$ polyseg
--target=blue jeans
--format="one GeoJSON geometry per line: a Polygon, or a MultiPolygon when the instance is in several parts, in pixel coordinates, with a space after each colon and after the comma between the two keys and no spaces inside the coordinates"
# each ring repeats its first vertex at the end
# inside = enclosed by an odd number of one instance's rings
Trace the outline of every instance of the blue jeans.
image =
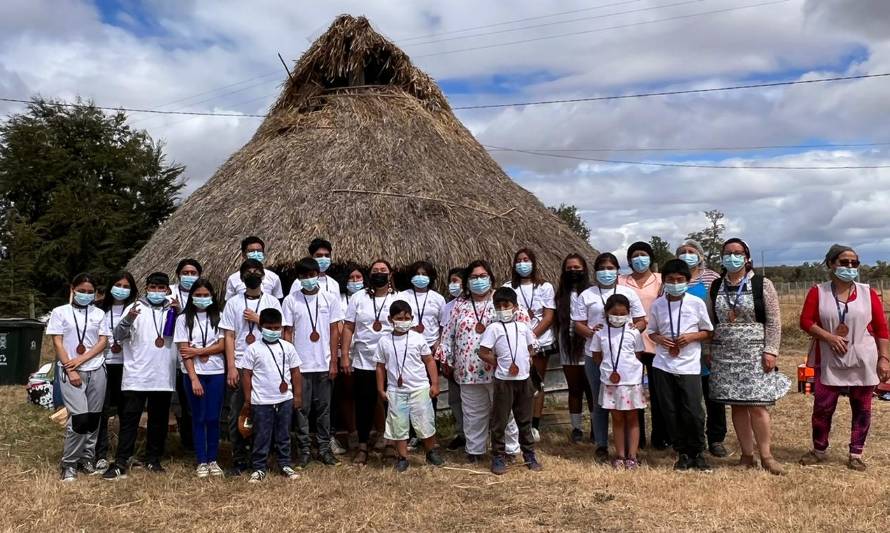
{"type": "Polygon", "coordinates": [[[198,464],[210,463],[217,460],[218,454],[220,431],[219,420],[224,396],[225,374],[211,375],[197,375],[205,394],[200,397],[194,395],[189,374],[183,374],[183,389],[190,405],[192,433],[196,457],[198,464]]]}
{"type": "Polygon", "coordinates": [[[609,412],[599,405],[599,393],[601,382],[599,365],[596,364],[591,356],[585,356],[585,372],[587,376],[591,391],[594,404],[594,409],[592,415],[592,426],[595,442],[597,447],[604,448],[608,447],[609,412]]]}
{"type": "Polygon", "coordinates": [[[290,465],[290,429],[293,410],[293,400],[288,400],[278,404],[270,405],[251,405],[251,417],[253,424],[253,441],[252,464],[253,470],[266,471],[270,449],[274,446],[276,453],[279,469],[290,465]]]}

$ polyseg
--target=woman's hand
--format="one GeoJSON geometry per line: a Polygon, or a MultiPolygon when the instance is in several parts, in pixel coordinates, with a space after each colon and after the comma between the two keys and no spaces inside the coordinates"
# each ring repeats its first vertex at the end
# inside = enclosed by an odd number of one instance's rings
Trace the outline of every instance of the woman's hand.
{"type": "Polygon", "coordinates": [[[768,353],[763,353],[762,360],[762,365],[764,373],[768,373],[773,371],[776,367],[776,355],[768,353]]]}
{"type": "Polygon", "coordinates": [[[838,355],[843,355],[847,353],[848,348],[847,339],[843,337],[837,335],[829,334],[826,339],[833,352],[838,355]]]}
{"type": "Polygon", "coordinates": [[[438,384],[434,385],[432,385],[429,392],[430,398],[436,398],[439,396],[440,392],[438,384]]]}
{"type": "Polygon", "coordinates": [[[204,393],[203,387],[199,379],[195,378],[191,380],[191,384],[193,393],[196,397],[203,397],[204,393]]]}
{"type": "Polygon", "coordinates": [[[879,357],[877,370],[879,378],[882,383],[885,382],[890,381],[890,360],[885,356],[881,356],[883,357],[879,357]]]}

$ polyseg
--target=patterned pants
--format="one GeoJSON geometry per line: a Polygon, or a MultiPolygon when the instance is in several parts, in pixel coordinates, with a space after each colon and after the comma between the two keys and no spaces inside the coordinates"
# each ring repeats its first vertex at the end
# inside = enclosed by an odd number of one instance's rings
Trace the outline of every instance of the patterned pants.
{"type": "Polygon", "coordinates": [[[862,454],[867,436],[870,428],[872,398],[875,386],[857,386],[843,387],[823,385],[817,375],[815,387],[815,400],[812,418],[813,441],[814,449],[819,452],[824,452],[828,447],[833,415],[836,409],[839,397],[843,390],[847,388],[852,414],[852,424],[849,448],[849,454],[857,456],[862,454]]]}

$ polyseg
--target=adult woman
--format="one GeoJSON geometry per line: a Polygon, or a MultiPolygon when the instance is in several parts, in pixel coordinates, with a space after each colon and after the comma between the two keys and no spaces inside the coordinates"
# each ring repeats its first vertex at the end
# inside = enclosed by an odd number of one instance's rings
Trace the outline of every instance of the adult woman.
{"type": "MultiPolygon", "coordinates": [[[[619,264],[617,259],[612,253],[602,253],[594,261],[595,283],[579,295],[571,312],[571,317],[577,334],[586,339],[585,348],[585,370],[593,398],[599,398],[600,378],[599,366],[594,363],[590,346],[590,340],[596,332],[603,328],[605,324],[604,308],[607,299],[614,294],[622,294],[627,297],[631,305],[630,313],[635,327],[642,332],[646,327],[646,314],[638,297],[632,288],[618,285],[617,281],[619,264]]],[[[603,462],[608,461],[608,412],[597,405],[594,409],[593,427],[596,446],[596,460],[603,462]]]]}
{"type": "MultiPolygon", "coordinates": [[[[447,375],[453,373],[454,379],[460,386],[467,459],[472,463],[480,462],[486,450],[489,433],[489,423],[493,398],[493,366],[481,360],[478,354],[480,340],[486,326],[495,320],[492,299],[495,278],[488,262],[476,259],[467,266],[463,280],[463,294],[457,299],[443,332],[437,355],[439,359],[445,366],[443,370],[447,375]]],[[[519,453],[518,430],[512,416],[506,432],[506,452],[512,455],[519,453]]],[[[521,308],[516,320],[528,322],[528,314],[521,308]]]]}
{"type": "Polygon", "coordinates": [[[376,377],[376,353],[378,340],[391,332],[392,327],[387,318],[389,307],[396,299],[392,287],[392,268],[389,262],[379,259],[371,264],[368,290],[354,293],[347,308],[341,345],[341,372],[352,373],[355,414],[358,436],[359,448],[354,458],[354,463],[362,465],[368,462],[368,445],[371,429],[375,422],[375,412],[378,407],[378,401],[376,377]]]}
{"type": "MultiPolygon", "coordinates": [[[[656,267],[653,260],[654,256],[654,251],[648,243],[640,241],[632,244],[627,251],[627,261],[632,270],[630,274],[619,277],[618,284],[633,289],[639,298],[644,310],[648,314],[652,304],[661,293],[662,287],[661,275],[655,271],[656,267]]],[[[663,421],[652,379],[648,379],[652,424],[651,444],[657,449],[666,449],[669,440],[663,427],[663,421]]],[[[652,365],[655,355],[655,345],[651,340],[646,332],[642,333],[645,350],[641,361],[644,365],[648,376],[652,376],[652,365]]],[[[640,422],[640,447],[645,446],[646,439],[645,422],[645,409],[638,410],[640,422]]]]}
{"type": "MultiPolygon", "coordinates": [[[[511,281],[505,284],[516,292],[519,305],[528,311],[531,321],[531,326],[539,344],[538,350],[533,358],[534,368],[543,381],[545,377],[550,357],[557,352],[552,326],[555,312],[554,290],[552,284],[542,280],[535,254],[532,250],[524,248],[517,251],[513,258],[513,271],[511,281]]],[[[540,440],[539,426],[544,404],[544,394],[538,394],[534,401],[532,425],[532,435],[536,443],[540,440]]]]}
{"type": "Polygon", "coordinates": [[[711,347],[710,399],[723,405],[730,404],[733,425],[741,447],[740,465],[750,468],[755,466],[754,455],[755,443],[760,455],[761,467],[772,474],[781,475],[786,472],[773,457],[771,450],[770,417],[767,408],[788,391],[789,380],[775,368],[781,339],[781,320],[777,294],[771,281],[754,274],[749,246],[740,239],[732,238],[723,243],[722,252],[723,276],[711,285],[708,301],[714,332],[711,347]]]}
{"type": "Polygon", "coordinates": [[[887,323],[880,298],[867,284],[854,282],[858,278],[859,257],[852,248],[836,244],[829,249],[824,261],[830,272],[830,280],[812,288],[807,295],[800,319],[800,327],[814,339],[808,365],[816,367],[815,400],[812,418],[813,448],[800,461],[804,466],[826,462],[832,419],[839,397],[846,389],[852,412],[852,427],[847,466],[853,470],[862,471],[866,469],[862,456],[871,421],[871,403],[875,386],[890,379],[890,343],[887,323]]]}
{"type": "Polygon", "coordinates": [[[568,389],[568,404],[572,428],[570,438],[572,442],[579,443],[583,440],[582,421],[582,401],[586,395],[588,410],[591,414],[590,440],[594,440],[593,417],[595,400],[592,396],[584,368],[585,362],[584,349],[585,339],[576,334],[570,317],[572,308],[579,294],[588,288],[590,284],[587,261],[580,255],[573,253],[563,259],[560,278],[555,298],[556,309],[554,326],[557,334],[560,358],[568,389]]]}

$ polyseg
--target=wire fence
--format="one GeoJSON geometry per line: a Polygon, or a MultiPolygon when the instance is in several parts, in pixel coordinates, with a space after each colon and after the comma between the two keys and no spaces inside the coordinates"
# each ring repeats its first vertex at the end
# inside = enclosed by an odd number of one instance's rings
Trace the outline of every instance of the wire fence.
{"type": "MultiPolygon", "coordinates": [[[[774,282],[780,303],[784,306],[802,308],[807,294],[811,287],[823,282],[823,280],[817,281],[774,282]]],[[[890,279],[885,279],[882,278],[866,281],[877,293],[884,304],[884,308],[885,314],[890,313],[890,283],[890,279]]]]}

